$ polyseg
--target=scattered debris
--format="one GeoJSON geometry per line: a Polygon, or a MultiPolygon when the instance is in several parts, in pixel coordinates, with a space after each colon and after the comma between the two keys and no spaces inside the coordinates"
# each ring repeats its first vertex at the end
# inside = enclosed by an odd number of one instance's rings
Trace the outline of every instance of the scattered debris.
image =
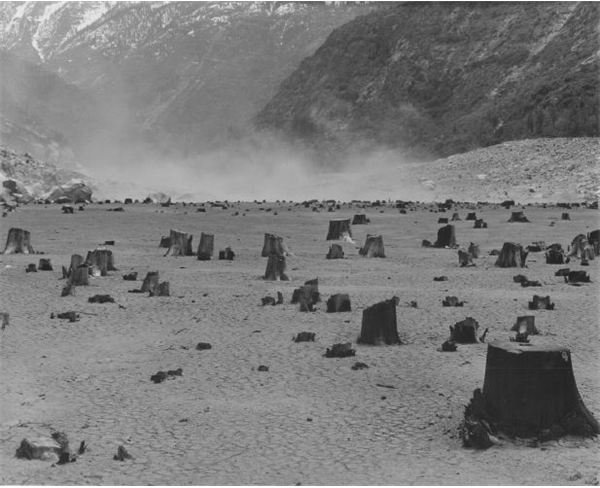
{"type": "Polygon", "coordinates": [[[114,298],[107,294],[98,294],[88,298],[88,302],[91,303],[115,303],[115,302],[114,298]]]}

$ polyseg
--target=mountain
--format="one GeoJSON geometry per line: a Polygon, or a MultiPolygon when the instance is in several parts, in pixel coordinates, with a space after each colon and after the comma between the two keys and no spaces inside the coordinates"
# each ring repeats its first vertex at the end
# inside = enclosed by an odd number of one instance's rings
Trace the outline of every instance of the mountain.
{"type": "MultiPolygon", "coordinates": [[[[55,74],[68,86],[73,87],[73,98],[87,97],[87,105],[76,113],[66,113],[63,125],[46,119],[46,128],[60,133],[73,148],[78,158],[86,162],[96,159],[104,161],[139,158],[150,152],[184,156],[214,147],[244,136],[249,121],[276,93],[279,83],[291,74],[301,60],[315,51],[334,28],[379,6],[370,3],[323,2],[1,2],[0,7],[0,49],[24,61],[40,65],[40,69],[55,74]]],[[[39,101],[39,94],[33,91],[32,99],[39,101]]]]}
{"type": "Polygon", "coordinates": [[[414,156],[444,156],[509,140],[542,137],[599,136],[598,104],[600,35],[600,5],[592,2],[512,2],[456,3],[410,2],[392,5],[360,17],[336,29],[313,55],[309,57],[282,83],[279,91],[254,120],[259,128],[275,132],[296,142],[311,146],[330,159],[343,159],[349,154],[390,147],[414,156]]]}

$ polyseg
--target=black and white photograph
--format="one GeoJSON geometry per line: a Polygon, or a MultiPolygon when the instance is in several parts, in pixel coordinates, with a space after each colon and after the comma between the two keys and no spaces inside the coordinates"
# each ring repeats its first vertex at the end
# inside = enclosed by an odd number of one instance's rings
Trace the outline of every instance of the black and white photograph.
{"type": "Polygon", "coordinates": [[[600,2],[255,1],[1,1],[0,16],[0,486],[189,486],[479,486],[600,485],[600,2]]]}

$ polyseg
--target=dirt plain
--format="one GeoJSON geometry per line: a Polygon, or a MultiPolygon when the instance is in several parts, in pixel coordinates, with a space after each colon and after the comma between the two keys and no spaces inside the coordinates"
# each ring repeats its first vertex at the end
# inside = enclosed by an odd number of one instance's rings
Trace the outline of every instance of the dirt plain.
{"type": "Polygon", "coordinates": [[[0,255],[0,311],[10,312],[10,325],[0,333],[2,380],[0,384],[0,480],[1,484],[104,485],[281,485],[308,484],[331,485],[599,484],[600,440],[568,437],[535,445],[524,439],[508,440],[483,452],[462,448],[457,428],[474,389],[483,385],[487,344],[460,345],[455,353],[437,352],[453,324],[469,315],[489,330],[487,340],[507,340],[517,315],[528,315],[527,304],[533,294],[550,295],[557,309],[533,312],[540,335],[531,337],[534,344],[561,344],[570,347],[578,389],[591,413],[600,418],[599,258],[584,267],[571,261],[570,268],[587,270],[593,282],[575,288],[554,275],[559,266],[545,264],[543,253],[530,253],[526,269],[497,269],[489,252],[508,240],[527,245],[534,241],[559,242],[566,248],[575,235],[599,228],[598,210],[571,208],[569,221],[559,220],[564,208],[525,206],[530,223],[507,223],[511,211],[495,206],[457,208],[462,221],[454,222],[458,244],[478,243],[482,253],[475,267],[459,268],[456,250],[423,248],[421,240],[435,241],[439,217],[451,217],[452,211],[437,214],[425,207],[402,214],[392,206],[362,209],[345,205],[335,212],[318,212],[285,203],[243,203],[199,213],[194,206],[124,205],[125,212],[107,212],[118,205],[89,205],[71,215],[62,214],[59,205],[22,205],[0,222],[2,245],[11,226],[31,230],[33,248],[52,260],[54,272],[25,273],[26,264],[39,261],[39,255],[0,255]],[[61,265],[68,265],[72,253],[84,254],[110,239],[118,270],[105,277],[90,278],[90,287],[77,287],[75,296],[61,298],[61,265]],[[403,346],[356,346],[364,307],[398,295],[398,329],[403,346]],[[66,432],[75,448],[83,439],[90,448],[73,463],[54,467],[51,462],[18,460],[14,452],[22,439],[48,435],[55,430],[66,432]],[[157,243],[171,228],[194,234],[194,249],[202,232],[215,233],[215,252],[230,245],[236,253],[235,261],[199,261],[194,257],[165,257],[157,243]],[[323,302],[315,313],[302,313],[290,301],[293,289],[316,276],[323,299],[335,293],[350,293],[352,312],[327,315],[323,302]],[[266,259],[260,257],[265,231],[283,236],[292,254],[286,259],[290,282],[264,282],[266,259]],[[365,212],[372,223],[351,228],[356,245],[344,241],[345,260],[326,260],[328,220],[365,212]],[[152,297],[127,292],[139,287],[146,272],[156,270],[171,284],[171,297],[152,297]],[[367,233],[383,235],[386,259],[368,259],[357,255],[367,233]],[[352,342],[357,356],[340,359],[324,358],[325,349],[338,342],[352,342]],[[183,368],[183,375],[156,385],[149,380],[156,371],[183,368]],[[511,278],[519,272],[542,282],[542,288],[523,288],[511,278]],[[82,320],[74,323],[50,318],[51,312],[80,311],[82,320]],[[284,305],[261,307],[262,296],[284,293],[284,305]],[[115,297],[116,304],[89,304],[88,297],[103,292],[115,297]],[[473,229],[473,222],[463,220],[471,210],[488,223],[488,229],[473,229]],[[441,307],[446,294],[467,301],[462,309],[441,307]],[[294,343],[291,338],[300,331],[316,332],[316,342],[294,343]],[[121,463],[111,459],[121,443],[135,458],[121,463]],[[138,282],[124,281],[122,275],[131,271],[139,272],[138,282]],[[199,341],[212,343],[212,349],[200,351],[194,348],[199,341]],[[356,360],[366,363],[369,369],[351,370],[356,360]],[[447,282],[433,282],[438,275],[449,276],[447,282]]]}

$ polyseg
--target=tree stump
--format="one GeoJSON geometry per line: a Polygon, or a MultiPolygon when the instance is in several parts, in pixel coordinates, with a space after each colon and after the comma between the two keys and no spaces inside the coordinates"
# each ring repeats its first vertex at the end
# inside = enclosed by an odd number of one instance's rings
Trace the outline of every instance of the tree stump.
{"type": "Polygon", "coordinates": [[[479,326],[478,322],[474,319],[470,317],[466,317],[463,321],[457,322],[454,326],[450,326],[450,340],[459,343],[478,343],[477,332],[479,326]]]}
{"type": "Polygon", "coordinates": [[[351,348],[351,343],[337,343],[332,345],[332,347],[326,349],[325,357],[332,358],[336,357],[338,358],[351,357],[355,355],[355,350],[351,348]]]}
{"type": "Polygon", "coordinates": [[[0,330],[4,330],[9,324],[9,313],[5,312],[0,312],[0,321],[1,323],[0,330]]]}
{"type": "Polygon", "coordinates": [[[348,294],[334,294],[328,299],[326,303],[327,307],[327,313],[350,312],[351,310],[351,305],[350,298],[348,294]]]}
{"type": "Polygon", "coordinates": [[[70,205],[63,205],[61,210],[63,214],[74,214],[74,207],[70,205]]]}
{"type": "Polygon", "coordinates": [[[504,268],[509,267],[525,267],[525,264],[528,252],[524,250],[520,244],[505,242],[496,262],[495,266],[504,268]]]}
{"type": "Polygon", "coordinates": [[[91,269],[95,265],[100,271],[100,276],[107,276],[107,271],[116,271],[114,264],[113,254],[111,250],[105,249],[96,249],[93,251],[88,251],[85,262],[91,269]]]}
{"type": "Polygon", "coordinates": [[[329,221],[329,227],[327,235],[326,240],[337,240],[342,239],[345,235],[351,238],[352,236],[350,224],[350,219],[335,219],[329,221]]]}
{"type": "Polygon", "coordinates": [[[458,255],[459,265],[460,267],[475,266],[475,264],[473,263],[471,254],[460,249],[458,251],[458,255]]]}
{"type": "Polygon", "coordinates": [[[53,269],[50,259],[40,258],[38,266],[38,270],[43,271],[52,271],[53,269]]]}
{"type": "Polygon", "coordinates": [[[469,220],[473,221],[477,220],[477,217],[475,212],[469,212],[465,220],[469,220]]]}
{"type": "Polygon", "coordinates": [[[29,231],[17,228],[10,228],[8,234],[4,254],[15,254],[19,253],[26,254],[35,254],[31,244],[31,236],[29,231]]]}
{"type": "Polygon", "coordinates": [[[123,275],[123,279],[127,281],[136,281],[137,279],[138,273],[136,272],[133,272],[123,275]]]}
{"type": "Polygon", "coordinates": [[[554,310],[555,304],[551,302],[550,296],[541,297],[543,296],[534,295],[532,301],[528,302],[528,306],[530,310],[554,310]]]}
{"type": "Polygon", "coordinates": [[[288,281],[289,279],[285,273],[286,267],[286,261],[285,256],[274,254],[269,255],[266,269],[264,279],[270,281],[288,281]]]}
{"type": "Polygon", "coordinates": [[[338,244],[331,244],[328,252],[326,256],[326,259],[343,259],[344,257],[344,252],[342,246],[338,244]]]}
{"type": "Polygon", "coordinates": [[[35,272],[37,272],[37,268],[35,263],[31,263],[27,265],[26,269],[26,273],[35,272]]]}
{"type": "Polygon", "coordinates": [[[312,332],[308,332],[305,331],[298,333],[293,339],[294,342],[314,342],[316,333],[312,332]]]}
{"type": "Polygon", "coordinates": [[[353,217],[352,221],[352,225],[362,225],[369,224],[370,220],[367,218],[365,214],[355,214],[353,217]]]}
{"type": "Polygon", "coordinates": [[[535,325],[535,316],[518,316],[516,322],[510,330],[521,334],[534,335],[540,334],[535,325]]]}
{"type": "Polygon", "coordinates": [[[515,201],[513,200],[504,200],[500,205],[506,209],[509,209],[510,207],[515,205],[515,201]]]}
{"type": "Polygon", "coordinates": [[[439,219],[438,217],[438,222],[436,223],[441,224],[448,224],[448,218],[444,217],[440,217],[439,219]]]}
{"type": "Polygon", "coordinates": [[[478,229],[487,228],[488,226],[486,222],[482,219],[476,219],[474,223],[474,227],[472,228],[478,229]]]}
{"type": "Polygon", "coordinates": [[[372,235],[368,234],[364,245],[359,251],[360,255],[370,258],[375,257],[381,258],[385,258],[385,254],[384,249],[383,240],[381,235],[372,235]]]}
{"type": "Polygon", "coordinates": [[[578,270],[576,271],[569,271],[567,275],[564,278],[566,283],[587,283],[592,282],[588,273],[582,270],[578,270]]]}
{"type": "Polygon", "coordinates": [[[468,252],[471,256],[471,257],[475,259],[479,258],[480,254],[480,250],[479,246],[471,242],[468,248],[468,252]]]}
{"type": "Polygon", "coordinates": [[[214,234],[209,234],[202,232],[198,249],[197,256],[198,260],[209,260],[212,258],[214,247],[214,234]]]}
{"type": "Polygon", "coordinates": [[[72,267],[69,279],[69,284],[73,286],[85,286],[89,285],[89,268],[86,264],[82,264],[73,269],[72,267]]]}
{"type": "Polygon", "coordinates": [[[281,256],[285,256],[288,252],[287,248],[283,241],[283,238],[279,236],[273,234],[265,233],[264,237],[264,241],[263,248],[261,254],[262,257],[268,257],[272,255],[281,256]]]}
{"type": "Polygon", "coordinates": [[[74,254],[73,256],[72,254],[70,265],[68,269],[63,266],[62,268],[63,278],[66,279],[70,278],[73,272],[73,270],[84,264],[84,260],[82,256],[80,255],[74,254]]]}
{"type": "Polygon", "coordinates": [[[456,212],[454,212],[450,220],[453,221],[460,221],[461,219],[458,213],[456,212]]]}
{"type": "Polygon", "coordinates": [[[363,344],[370,344],[374,345],[383,343],[388,344],[401,344],[398,334],[397,327],[396,310],[397,300],[393,298],[375,304],[363,310],[361,331],[360,336],[357,342],[363,344]]]}
{"type": "Polygon", "coordinates": [[[455,296],[446,296],[446,298],[442,301],[442,305],[446,307],[463,307],[464,303],[464,301],[459,301],[457,297],[455,296]]]}
{"type": "Polygon", "coordinates": [[[226,249],[224,250],[220,250],[219,253],[219,260],[227,260],[231,261],[234,260],[235,254],[230,247],[226,247],[226,249]]]}
{"type": "Polygon", "coordinates": [[[511,217],[509,218],[508,222],[520,222],[525,223],[530,222],[524,214],[523,211],[516,211],[511,213],[511,217]]]}
{"type": "Polygon", "coordinates": [[[561,214],[561,220],[571,220],[570,217],[569,213],[567,212],[565,212],[561,214]]]}
{"type": "Polygon", "coordinates": [[[159,284],[159,271],[152,271],[148,272],[142,284],[141,288],[141,292],[147,292],[154,293],[159,284]]]}
{"type": "Polygon", "coordinates": [[[585,260],[593,260],[595,256],[595,252],[593,246],[588,243],[587,237],[583,234],[578,234],[573,240],[571,244],[571,251],[568,256],[574,256],[580,259],[585,260]]]}
{"type": "Polygon", "coordinates": [[[156,287],[150,289],[149,291],[149,295],[150,297],[159,296],[170,296],[170,285],[168,281],[167,281],[159,283],[156,287]]]}
{"type": "Polygon", "coordinates": [[[169,236],[162,236],[160,240],[159,247],[160,248],[170,248],[171,246],[171,241],[169,236]]]}
{"type": "Polygon", "coordinates": [[[587,237],[589,242],[592,246],[594,250],[595,255],[598,256],[600,255],[600,230],[594,230],[594,231],[589,232],[587,237]]]}
{"type": "Polygon", "coordinates": [[[192,235],[175,230],[171,229],[169,238],[170,242],[170,246],[165,255],[166,256],[191,256],[194,254],[192,248],[192,235]]]}
{"type": "Polygon", "coordinates": [[[527,437],[536,436],[546,436],[553,433],[557,437],[566,434],[582,436],[592,436],[600,433],[600,429],[598,423],[584,405],[577,388],[573,373],[570,350],[560,345],[555,347],[493,342],[488,345],[483,394],[486,409],[495,427],[511,436],[527,437]]]}
{"type": "Polygon", "coordinates": [[[439,248],[443,248],[445,247],[452,248],[456,247],[455,225],[449,224],[440,228],[437,234],[437,239],[433,246],[439,248]]]}
{"type": "Polygon", "coordinates": [[[565,256],[561,244],[556,243],[551,245],[547,249],[545,253],[546,264],[565,264],[565,256]]]}

